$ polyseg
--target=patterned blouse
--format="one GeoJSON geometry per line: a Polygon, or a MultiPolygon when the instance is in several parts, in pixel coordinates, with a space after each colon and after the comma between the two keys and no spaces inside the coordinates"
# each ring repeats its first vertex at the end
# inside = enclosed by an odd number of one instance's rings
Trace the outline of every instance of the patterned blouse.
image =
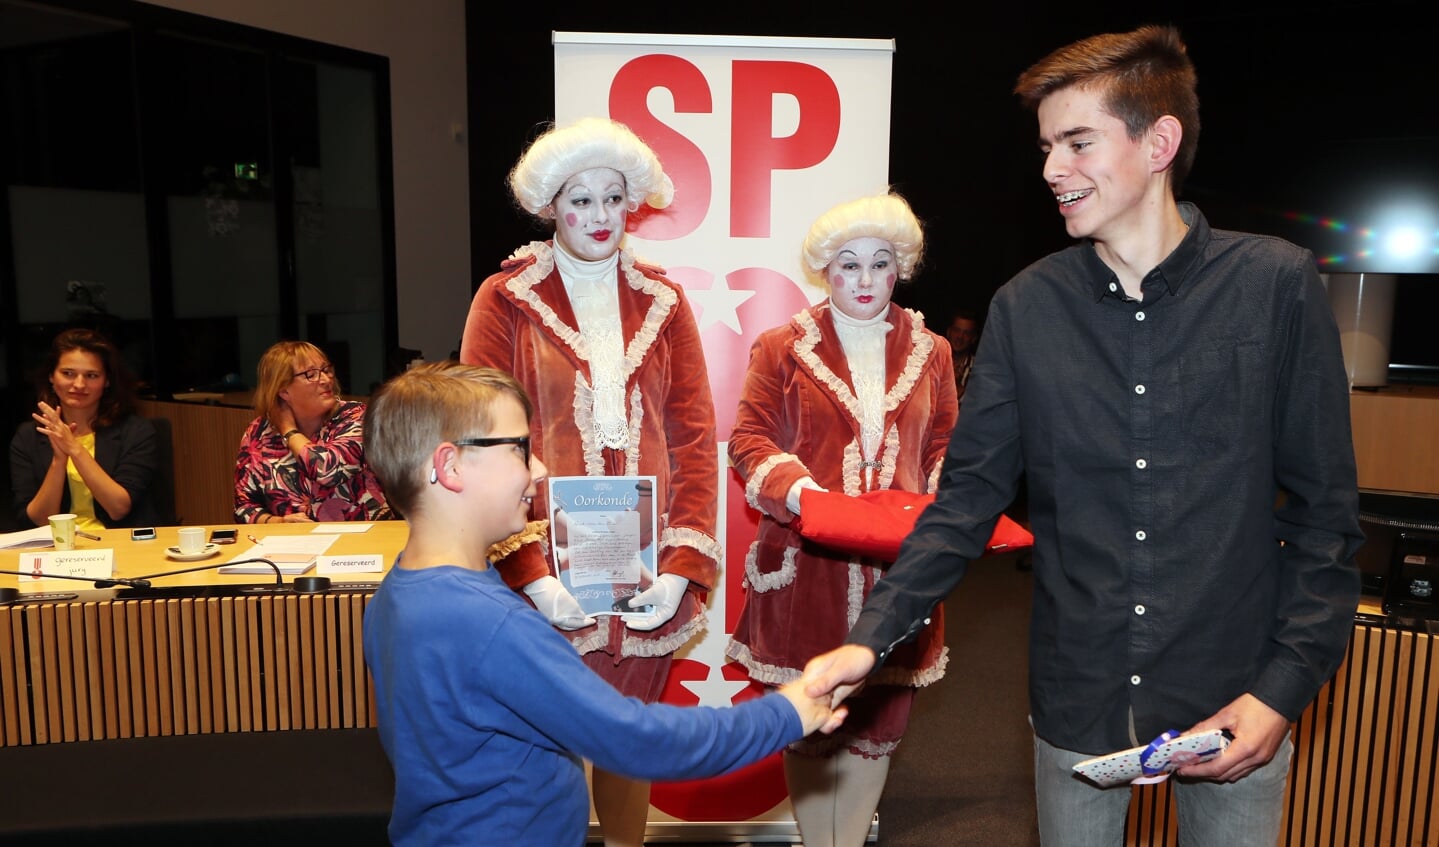
{"type": "Polygon", "coordinates": [[[242,437],[237,458],[235,494],[235,515],[240,522],[254,523],[265,513],[281,517],[302,512],[316,521],[380,520],[393,517],[378,481],[365,463],[362,425],[366,404],[348,400],[341,403],[333,417],[321,426],[319,433],[299,458],[287,447],[279,432],[262,417],[254,419],[242,437]]]}

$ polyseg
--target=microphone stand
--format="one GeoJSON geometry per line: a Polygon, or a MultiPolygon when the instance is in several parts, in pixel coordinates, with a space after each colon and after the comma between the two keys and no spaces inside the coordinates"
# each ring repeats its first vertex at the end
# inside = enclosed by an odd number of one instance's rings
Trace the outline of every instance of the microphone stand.
{"type": "Polygon", "coordinates": [[[275,572],[275,586],[283,586],[283,577],[282,572],[276,563],[268,559],[262,558],[251,558],[219,563],[212,562],[204,565],[146,575],[135,580],[137,582],[144,582],[143,586],[130,586],[146,588],[150,587],[150,580],[168,576],[218,568],[230,565],[250,563],[263,563],[270,566],[275,572]]]}
{"type": "Polygon", "coordinates": [[[145,577],[133,578],[112,577],[106,578],[96,578],[63,574],[55,574],[38,571],[22,571],[0,570],[0,575],[28,576],[46,579],[65,579],[89,582],[96,588],[108,588],[119,586],[142,589],[151,587],[151,583],[145,577]]]}

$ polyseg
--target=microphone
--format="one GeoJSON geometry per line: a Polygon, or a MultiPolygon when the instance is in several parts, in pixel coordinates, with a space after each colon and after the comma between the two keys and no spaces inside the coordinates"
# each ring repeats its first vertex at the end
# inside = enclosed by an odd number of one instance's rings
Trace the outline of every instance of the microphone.
{"type": "Polygon", "coordinates": [[[0,570],[0,574],[9,575],[36,577],[46,579],[66,579],[90,582],[96,588],[109,588],[120,586],[143,589],[150,588],[151,584],[147,578],[124,578],[120,577],[96,578],[63,574],[55,574],[37,571],[20,571],[0,570]]]}

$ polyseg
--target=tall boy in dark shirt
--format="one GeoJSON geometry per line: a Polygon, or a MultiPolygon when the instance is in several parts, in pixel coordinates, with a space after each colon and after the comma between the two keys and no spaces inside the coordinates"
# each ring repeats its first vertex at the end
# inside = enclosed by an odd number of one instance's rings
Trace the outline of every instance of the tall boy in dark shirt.
{"type": "Polygon", "coordinates": [[[1130,33],[1095,36],[1060,49],[1021,75],[1015,92],[1037,112],[1044,176],[1075,245],[1022,270],[993,300],[935,503],[921,518],[896,563],[872,593],[846,645],[811,662],[811,694],[858,683],[901,641],[920,629],[930,609],[958,583],[1025,474],[1035,544],[1030,687],[1040,833],[1045,846],[1120,844],[1130,795],[1128,788],[1102,790],[1074,777],[1070,766],[1091,756],[1145,743],[1168,729],[1226,729],[1234,740],[1213,762],[1184,768],[1176,796],[1185,843],[1275,845],[1282,814],[1292,723],[1335,670],[1350,635],[1359,584],[1352,557],[1361,543],[1346,381],[1337,331],[1311,253],[1278,239],[1211,229],[1198,209],[1175,196],[1193,162],[1199,125],[1195,73],[1176,30],[1146,26],[1130,33]]]}

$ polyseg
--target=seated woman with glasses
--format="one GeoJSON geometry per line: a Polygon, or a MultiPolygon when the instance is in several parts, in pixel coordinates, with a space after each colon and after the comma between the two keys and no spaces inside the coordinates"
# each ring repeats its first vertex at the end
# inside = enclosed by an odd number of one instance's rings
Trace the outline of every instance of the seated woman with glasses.
{"type": "Polygon", "coordinates": [[[321,350],[305,341],[282,341],[267,349],[258,363],[254,404],[258,415],[242,436],[237,460],[235,494],[236,519],[246,523],[374,520],[392,517],[381,487],[365,461],[363,439],[364,403],[342,400],[332,364],[321,350]]]}

